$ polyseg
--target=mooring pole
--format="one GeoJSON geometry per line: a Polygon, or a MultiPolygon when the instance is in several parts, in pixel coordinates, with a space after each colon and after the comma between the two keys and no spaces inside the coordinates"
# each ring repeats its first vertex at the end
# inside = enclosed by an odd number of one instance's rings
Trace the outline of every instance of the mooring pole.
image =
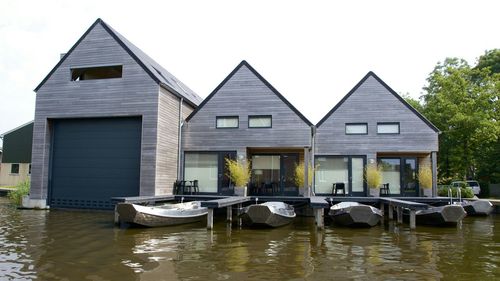
{"type": "Polygon", "coordinates": [[[416,211],[414,210],[410,210],[410,229],[416,229],[416,211]]]}
{"type": "Polygon", "coordinates": [[[388,205],[388,209],[389,215],[388,213],[389,220],[393,220],[394,218],[393,219],[393,214],[394,210],[392,204],[389,203],[388,205]]]}
{"type": "Polygon", "coordinates": [[[403,220],[402,208],[401,207],[397,207],[397,222],[398,224],[402,224],[403,220]]]}
{"type": "Polygon", "coordinates": [[[228,206],[227,208],[226,206],[227,212],[227,220],[228,222],[232,222],[232,206],[228,206]]]}
{"type": "Polygon", "coordinates": [[[213,229],[213,215],[214,209],[210,208],[208,209],[207,220],[207,229],[213,229]]]}
{"type": "Polygon", "coordinates": [[[318,229],[323,229],[324,227],[324,217],[323,219],[324,213],[324,209],[322,208],[316,208],[314,209],[315,217],[315,221],[318,229]]]}

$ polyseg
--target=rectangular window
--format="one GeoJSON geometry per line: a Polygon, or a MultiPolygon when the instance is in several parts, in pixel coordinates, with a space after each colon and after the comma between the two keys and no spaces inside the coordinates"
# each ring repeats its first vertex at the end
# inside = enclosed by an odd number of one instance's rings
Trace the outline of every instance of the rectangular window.
{"type": "Polygon", "coordinates": [[[122,78],[122,69],[123,69],[122,65],[116,65],[112,66],[89,67],[83,68],[71,68],[71,81],[91,80],[99,79],[122,78]]]}
{"type": "Polygon", "coordinates": [[[249,116],[248,123],[248,127],[251,128],[271,128],[272,126],[272,116],[268,115],[269,116],[249,116]]]}
{"type": "Polygon", "coordinates": [[[317,169],[315,171],[315,176],[316,182],[315,191],[318,193],[331,193],[332,191],[333,183],[342,182],[345,184],[345,192],[348,193],[348,184],[349,180],[348,173],[348,157],[318,157],[316,161],[318,165],[317,169]]]}
{"type": "Polygon", "coordinates": [[[378,123],[377,126],[377,134],[399,134],[400,132],[400,124],[398,123],[378,123]]]}
{"type": "Polygon", "coordinates": [[[14,174],[19,174],[19,164],[11,164],[11,172],[9,173],[14,174]]]}
{"type": "Polygon", "coordinates": [[[357,135],[368,134],[368,132],[367,123],[346,123],[345,126],[345,133],[348,135],[357,135]]]}
{"type": "Polygon", "coordinates": [[[224,117],[219,116],[217,117],[216,118],[216,128],[238,128],[239,126],[239,117],[237,116],[222,116],[224,117]]]}

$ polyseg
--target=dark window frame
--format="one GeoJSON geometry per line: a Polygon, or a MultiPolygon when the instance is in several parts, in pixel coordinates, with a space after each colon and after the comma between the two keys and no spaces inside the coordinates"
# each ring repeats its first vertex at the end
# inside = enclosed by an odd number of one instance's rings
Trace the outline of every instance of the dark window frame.
{"type": "Polygon", "coordinates": [[[248,118],[247,125],[249,129],[257,129],[268,128],[272,128],[272,115],[249,115],[248,118]],[[262,126],[260,127],[250,126],[250,119],[253,118],[270,118],[270,126],[262,126]]]}
{"type": "Polygon", "coordinates": [[[378,122],[377,125],[377,134],[380,135],[399,135],[400,133],[400,122],[378,122]],[[379,125],[397,125],[398,127],[398,132],[396,133],[380,133],[378,129],[379,125]]]}
{"type": "Polygon", "coordinates": [[[10,174],[14,175],[18,175],[19,173],[20,168],[20,164],[18,163],[12,163],[11,166],[10,174]],[[17,169],[13,168],[16,167],[17,167],[17,169]]]}
{"type": "Polygon", "coordinates": [[[215,127],[217,129],[238,129],[239,127],[239,116],[232,115],[230,116],[216,116],[216,120],[215,127]],[[237,120],[237,126],[235,127],[219,127],[218,124],[218,120],[221,119],[225,119],[225,118],[229,119],[230,118],[236,118],[237,120]]]}
{"type": "Polygon", "coordinates": [[[75,67],[71,67],[70,70],[70,75],[71,81],[76,82],[92,80],[100,80],[115,79],[119,79],[123,77],[123,65],[119,64],[115,64],[117,65],[103,65],[97,66],[75,67]],[[82,79],[84,74],[89,71],[95,70],[99,70],[98,69],[102,70],[109,69],[107,74],[111,77],[94,78],[86,79],[82,79]],[[109,73],[116,74],[111,72],[113,72],[120,73],[115,76],[109,74],[109,73]]]}
{"type": "Polygon", "coordinates": [[[368,135],[368,123],[345,123],[345,135],[368,135]],[[347,127],[350,125],[364,125],[366,128],[366,133],[348,133],[347,131],[347,127]]]}

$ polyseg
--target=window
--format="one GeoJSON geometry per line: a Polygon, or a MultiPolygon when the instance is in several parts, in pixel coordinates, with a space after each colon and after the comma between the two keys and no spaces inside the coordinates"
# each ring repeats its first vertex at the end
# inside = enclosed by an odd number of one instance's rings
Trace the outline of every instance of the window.
{"type": "Polygon", "coordinates": [[[272,116],[268,115],[269,116],[249,116],[248,123],[248,127],[251,128],[271,128],[272,126],[272,116]]]}
{"type": "Polygon", "coordinates": [[[377,126],[377,134],[399,134],[400,132],[400,127],[399,123],[378,123],[377,126]]]}
{"type": "Polygon", "coordinates": [[[216,128],[238,128],[239,126],[239,117],[237,116],[226,116],[222,117],[218,116],[217,118],[216,116],[216,128]]]}
{"type": "Polygon", "coordinates": [[[347,123],[345,126],[345,134],[350,135],[368,134],[368,128],[367,130],[368,125],[365,123],[350,123],[352,124],[347,123]]]}
{"type": "Polygon", "coordinates": [[[19,164],[11,164],[11,172],[9,173],[14,174],[19,174],[19,164]]]}
{"type": "Polygon", "coordinates": [[[122,65],[116,65],[114,66],[88,67],[84,68],[71,68],[71,80],[73,81],[90,80],[99,79],[122,78],[122,65]]]}

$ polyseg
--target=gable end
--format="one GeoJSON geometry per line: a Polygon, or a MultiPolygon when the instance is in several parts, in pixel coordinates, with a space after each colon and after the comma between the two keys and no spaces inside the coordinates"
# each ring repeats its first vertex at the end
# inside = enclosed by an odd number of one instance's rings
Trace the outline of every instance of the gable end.
{"type": "Polygon", "coordinates": [[[319,128],[338,108],[355,92],[356,92],[359,87],[370,77],[375,78],[383,87],[400,101],[404,105],[418,117],[434,131],[437,133],[440,133],[440,130],[419,112],[414,108],[407,102],[372,71],[369,71],[347,94],[317,123],[316,127],[319,128]]]}

